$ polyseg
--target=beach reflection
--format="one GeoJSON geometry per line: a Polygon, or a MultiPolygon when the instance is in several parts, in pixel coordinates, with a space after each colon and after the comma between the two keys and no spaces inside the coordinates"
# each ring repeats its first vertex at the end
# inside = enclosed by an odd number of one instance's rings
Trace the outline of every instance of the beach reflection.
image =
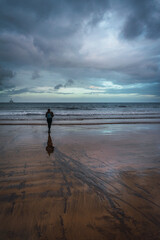
{"type": "Polygon", "coordinates": [[[50,156],[50,154],[54,152],[54,148],[52,140],[50,133],[48,133],[48,139],[47,143],[46,150],[47,151],[49,156],[50,156]]]}

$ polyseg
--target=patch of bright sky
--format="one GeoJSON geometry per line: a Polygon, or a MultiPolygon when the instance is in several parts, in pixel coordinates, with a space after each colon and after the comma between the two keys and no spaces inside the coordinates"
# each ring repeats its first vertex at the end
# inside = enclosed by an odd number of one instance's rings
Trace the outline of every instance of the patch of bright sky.
{"type": "Polygon", "coordinates": [[[138,83],[126,85],[122,85],[114,84],[114,83],[110,81],[106,82],[106,80],[103,84],[105,87],[105,89],[130,89],[135,88],[133,89],[138,88],[142,88],[151,86],[156,85],[158,85],[158,83],[138,83]]]}
{"type": "MultiPolygon", "coordinates": [[[[60,92],[65,93],[71,93],[75,95],[76,96],[78,94],[90,94],[90,92],[97,92],[97,90],[95,89],[89,90],[91,89],[87,89],[80,87],[82,88],[63,88],[59,89],[58,93],[62,93],[60,92]]],[[[98,90],[103,93],[103,89],[102,90],[98,90]]]]}
{"type": "Polygon", "coordinates": [[[153,95],[144,95],[135,93],[125,94],[100,94],[92,92],[91,94],[87,94],[89,93],[87,92],[84,93],[80,92],[75,95],[74,94],[62,95],[55,93],[40,93],[42,94],[36,93],[25,93],[13,96],[16,101],[33,101],[56,102],[68,102],[72,101],[77,102],[90,102],[95,101],[95,97],[96,98],[96,102],[127,102],[133,102],[146,101],[148,100],[152,102],[160,100],[160,98],[156,97],[153,95]]]}

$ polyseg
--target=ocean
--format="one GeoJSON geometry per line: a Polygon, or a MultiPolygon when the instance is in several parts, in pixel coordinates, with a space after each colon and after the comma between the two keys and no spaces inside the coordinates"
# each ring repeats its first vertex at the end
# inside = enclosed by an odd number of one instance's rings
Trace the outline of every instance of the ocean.
{"type": "Polygon", "coordinates": [[[111,123],[115,124],[122,123],[160,123],[160,103],[0,103],[0,124],[35,124],[39,125],[46,124],[45,113],[49,107],[54,113],[53,124],[57,125],[66,124],[104,124],[111,123]]]}

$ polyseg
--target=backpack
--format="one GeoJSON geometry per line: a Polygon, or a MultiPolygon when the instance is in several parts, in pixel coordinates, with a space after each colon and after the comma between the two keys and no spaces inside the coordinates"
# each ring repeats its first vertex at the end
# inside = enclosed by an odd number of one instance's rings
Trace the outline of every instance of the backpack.
{"type": "Polygon", "coordinates": [[[53,118],[52,117],[51,113],[47,113],[47,119],[53,118]]]}

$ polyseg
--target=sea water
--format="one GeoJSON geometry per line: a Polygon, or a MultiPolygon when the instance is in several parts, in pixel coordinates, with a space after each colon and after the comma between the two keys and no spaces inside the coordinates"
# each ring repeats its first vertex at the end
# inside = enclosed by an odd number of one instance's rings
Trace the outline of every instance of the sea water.
{"type": "Polygon", "coordinates": [[[75,124],[98,123],[137,123],[142,122],[155,123],[160,122],[160,103],[0,103],[0,124],[10,123],[15,124],[13,123],[42,124],[46,122],[45,113],[49,107],[54,113],[54,120],[53,120],[56,124],[60,123],[75,124]]]}

